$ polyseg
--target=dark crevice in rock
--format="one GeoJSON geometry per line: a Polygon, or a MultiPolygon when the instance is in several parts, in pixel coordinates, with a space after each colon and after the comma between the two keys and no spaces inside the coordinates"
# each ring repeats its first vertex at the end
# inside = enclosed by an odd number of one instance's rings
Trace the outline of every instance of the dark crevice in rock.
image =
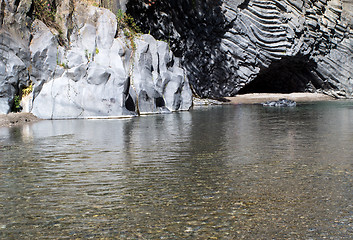
{"type": "Polygon", "coordinates": [[[33,38],[33,34],[30,34],[29,37],[29,41],[28,41],[30,44],[33,38]]]}
{"type": "Polygon", "coordinates": [[[56,0],[52,0],[52,5],[51,3],[52,10],[51,8],[52,12],[56,13],[57,11],[57,5],[56,0]]]}
{"type": "Polygon", "coordinates": [[[171,61],[168,62],[166,66],[168,67],[166,68],[170,68],[173,67],[174,63],[174,59],[172,57],[171,61]]]}
{"type": "Polygon", "coordinates": [[[33,18],[34,6],[34,4],[32,3],[29,10],[26,14],[26,16],[30,18],[31,20],[33,18]]]}
{"type": "Polygon", "coordinates": [[[0,10],[0,28],[2,28],[3,23],[5,15],[5,7],[6,5],[5,0],[3,0],[1,1],[0,10]]]}
{"type": "Polygon", "coordinates": [[[15,10],[14,8],[14,12],[17,12],[17,9],[19,5],[20,1],[21,0],[15,0],[14,4],[15,10]]]}
{"type": "Polygon", "coordinates": [[[126,102],[125,100],[125,105],[126,109],[130,111],[135,112],[136,108],[133,100],[130,94],[127,96],[126,102]]]}
{"type": "Polygon", "coordinates": [[[158,97],[156,98],[155,99],[155,104],[157,108],[160,107],[165,107],[165,102],[163,98],[164,97],[158,97]]]}
{"type": "Polygon", "coordinates": [[[313,72],[316,67],[316,63],[304,56],[297,56],[295,57],[287,57],[280,60],[272,62],[269,68],[265,69],[261,72],[258,75],[254,80],[243,88],[238,92],[239,94],[254,93],[282,93],[305,92],[314,92],[318,89],[322,89],[325,88],[324,83],[318,79],[318,76],[313,72]]]}
{"type": "Polygon", "coordinates": [[[69,13],[67,20],[67,33],[66,38],[67,36],[68,43],[70,43],[70,37],[74,29],[73,22],[73,15],[75,8],[75,4],[74,0],[70,0],[69,5],[70,8],[69,13]]]}
{"type": "Polygon", "coordinates": [[[129,92],[130,90],[130,84],[131,86],[130,79],[132,78],[128,77],[127,78],[125,81],[123,95],[124,99],[124,103],[125,107],[127,110],[135,112],[136,111],[136,107],[132,97],[131,96],[129,92]]]}
{"type": "Polygon", "coordinates": [[[248,4],[249,4],[250,0],[246,0],[238,6],[238,8],[243,9],[247,8],[248,4]]]}

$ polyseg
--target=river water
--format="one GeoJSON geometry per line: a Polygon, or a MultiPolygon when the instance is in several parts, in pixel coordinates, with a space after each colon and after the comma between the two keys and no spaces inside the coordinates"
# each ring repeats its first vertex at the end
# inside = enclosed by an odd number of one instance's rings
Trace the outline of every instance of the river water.
{"type": "Polygon", "coordinates": [[[71,120],[43,121],[26,126],[0,129],[0,239],[98,239],[339,239],[350,239],[353,234],[353,101],[298,104],[296,108],[283,109],[267,108],[257,105],[219,106],[198,108],[191,111],[161,115],[154,115],[122,120],[71,120]]]}

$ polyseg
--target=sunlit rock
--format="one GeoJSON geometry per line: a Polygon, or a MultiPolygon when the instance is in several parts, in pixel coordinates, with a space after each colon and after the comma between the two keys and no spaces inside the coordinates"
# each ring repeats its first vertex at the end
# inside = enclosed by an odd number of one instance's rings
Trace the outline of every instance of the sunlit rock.
{"type": "Polygon", "coordinates": [[[30,111],[38,117],[47,119],[78,118],[132,116],[145,113],[160,113],[179,110],[188,110],[192,103],[192,94],[183,70],[179,65],[179,61],[170,51],[167,43],[156,41],[151,35],[137,35],[133,40],[125,38],[122,32],[117,32],[117,24],[115,15],[108,10],[77,3],[74,14],[75,28],[70,36],[70,45],[65,47],[59,45],[56,36],[41,21],[37,20],[33,23],[34,34],[30,47],[34,64],[31,74],[34,84],[33,98],[30,111]]]}

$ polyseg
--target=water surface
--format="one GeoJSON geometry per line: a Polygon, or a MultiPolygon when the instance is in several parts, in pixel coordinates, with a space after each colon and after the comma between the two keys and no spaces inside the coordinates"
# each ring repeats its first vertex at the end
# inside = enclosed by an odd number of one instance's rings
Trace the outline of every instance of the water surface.
{"type": "Polygon", "coordinates": [[[152,239],[350,239],[353,235],[353,101],[304,104],[288,109],[265,108],[259,105],[220,106],[195,109],[189,112],[147,116],[123,120],[77,120],[43,121],[31,125],[0,129],[0,239],[60,239],[65,238],[152,239]]]}

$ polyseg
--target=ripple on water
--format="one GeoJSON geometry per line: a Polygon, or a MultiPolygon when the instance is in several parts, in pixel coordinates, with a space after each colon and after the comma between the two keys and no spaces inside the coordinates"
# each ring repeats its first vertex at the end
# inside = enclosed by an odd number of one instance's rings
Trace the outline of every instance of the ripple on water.
{"type": "Polygon", "coordinates": [[[259,106],[226,106],[195,110],[190,112],[152,116],[121,121],[42,121],[27,127],[0,133],[0,238],[16,239],[79,238],[156,239],[269,239],[321,239],[325,238],[348,239],[353,234],[352,221],[353,212],[352,169],[352,111],[344,103],[326,104],[322,103],[298,106],[290,111],[269,111],[259,106]]]}

